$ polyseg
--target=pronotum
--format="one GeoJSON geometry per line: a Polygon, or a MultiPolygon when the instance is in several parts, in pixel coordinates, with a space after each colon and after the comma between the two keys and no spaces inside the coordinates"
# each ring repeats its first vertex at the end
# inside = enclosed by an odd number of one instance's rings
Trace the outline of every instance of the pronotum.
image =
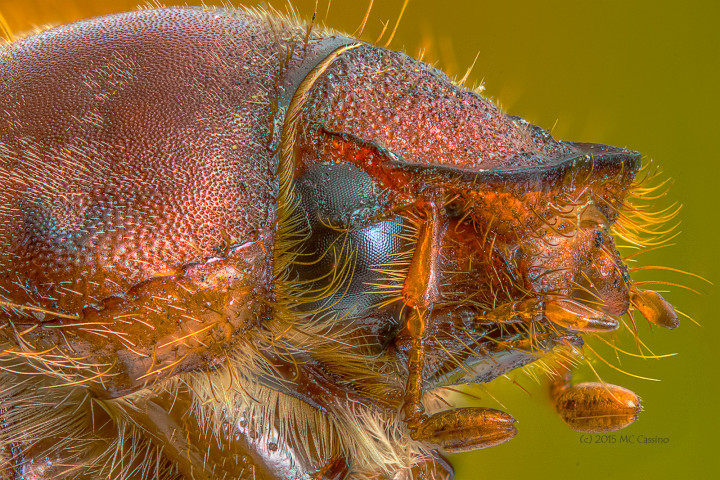
{"type": "Polygon", "coordinates": [[[552,375],[556,409],[573,429],[591,432],[616,430],[633,422],[640,408],[637,396],[622,387],[598,383],[572,385],[569,371],[583,351],[583,335],[614,332],[629,311],[670,329],[678,324],[674,310],[658,293],[635,287],[614,245],[613,234],[633,241],[651,219],[641,204],[650,191],[636,176],[641,165],[638,152],[601,145],[558,141],[538,127],[503,113],[496,106],[420,61],[290,17],[259,10],[190,8],[145,10],[87,20],[18,38],[0,51],[0,433],[2,474],[9,478],[163,478],[372,479],[452,477],[452,467],[442,453],[489,447],[509,440],[517,433],[511,415],[491,408],[455,408],[442,399],[443,387],[489,380],[539,360],[552,375]]]}

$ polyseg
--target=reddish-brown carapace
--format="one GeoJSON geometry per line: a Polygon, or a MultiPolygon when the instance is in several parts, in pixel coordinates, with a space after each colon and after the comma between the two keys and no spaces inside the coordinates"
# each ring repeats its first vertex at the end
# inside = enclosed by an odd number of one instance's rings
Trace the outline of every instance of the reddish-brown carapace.
{"type": "Polygon", "coordinates": [[[637,245],[673,212],[648,213],[653,190],[636,177],[641,166],[638,152],[601,145],[558,141],[539,127],[503,113],[495,105],[419,60],[281,15],[258,10],[183,8],[144,10],[80,21],[17,38],[0,49],[0,479],[246,479],[305,480],[451,478],[453,468],[441,454],[489,447],[509,440],[517,433],[511,415],[491,408],[457,408],[432,400],[443,387],[487,381],[539,360],[554,376],[551,394],[560,415],[576,431],[610,431],[632,424],[641,407],[631,391],[601,382],[572,385],[569,370],[583,354],[583,335],[602,335],[634,324],[633,311],[662,327],[675,328],[678,316],[660,294],[635,287],[613,241],[616,236],[637,245]]]}

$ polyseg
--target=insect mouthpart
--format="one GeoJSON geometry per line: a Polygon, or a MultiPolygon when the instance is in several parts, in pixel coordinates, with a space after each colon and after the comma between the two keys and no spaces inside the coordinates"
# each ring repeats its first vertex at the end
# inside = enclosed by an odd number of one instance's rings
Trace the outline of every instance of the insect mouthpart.
{"type": "MultiPolygon", "coordinates": [[[[422,179],[421,185],[433,184],[444,187],[444,203],[451,206],[440,250],[441,266],[440,293],[433,307],[436,315],[431,338],[439,343],[435,351],[465,352],[444,358],[435,365],[436,384],[447,382],[487,381],[522,364],[531,362],[555,349],[579,351],[583,333],[602,333],[616,330],[620,324],[618,318],[629,310],[631,294],[645,296],[658,294],[641,293],[632,286],[629,274],[614,244],[612,230],[640,164],[640,156],[637,152],[590,144],[566,144],[577,154],[548,166],[475,172],[455,168],[399,165],[392,166],[422,179]]],[[[409,349],[408,337],[404,337],[403,350],[409,349]]]]}

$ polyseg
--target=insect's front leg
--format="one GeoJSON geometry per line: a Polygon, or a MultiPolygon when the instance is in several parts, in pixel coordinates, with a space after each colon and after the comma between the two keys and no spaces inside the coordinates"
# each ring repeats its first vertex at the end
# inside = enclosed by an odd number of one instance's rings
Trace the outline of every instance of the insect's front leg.
{"type": "Polygon", "coordinates": [[[181,387],[174,391],[164,391],[137,399],[133,410],[123,412],[132,423],[147,433],[148,439],[159,448],[185,478],[197,480],[220,478],[250,478],[260,480],[285,480],[291,478],[302,478],[316,480],[344,480],[352,463],[341,454],[326,458],[309,458],[301,453],[295,440],[279,438],[278,433],[279,418],[264,424],[253,422],[248,418],[223,411],[217,399],[208,398],[202,406],[198,404],[190,389],[181,387]]]}
{"type": "Polygon", "coordinates": [[[411,349],[408,354],[408,373],[403,410],[407,424],[411,431],[416,432],[420,426],[428,420],[422,403],[423,385],[423,373],[425,361],[425,323],[432,315],[432,310],[438,296],[438,267],[440,246],[444,232],[447,227],[446,223],[439,213],[438,203],[432,199],[425,207],[426,221],[420,226],[419,237],[409,268],[408,273],[403,289],[403,298],[405,305],[411,309],[407,314],[407,327],[412,339],[411,349]]]}
{"type": "Polygon", "coordinates": [[[439,269],[441,244],[448,224],[447,219],[441,214],[442,196],[437,199],[430,199],[418,209],[425,214],[426,219],[420,227],[418,242],[413,255],[403,289],[403,297],[406,307],[411,309],[407,314],[407,329],[411,337],[411,347],[408,353],[408,377],[402,410],[412,438],[439,445],[447,451],[463,451],[493,446],[511,439],[516,433],[512,416],[496,410],[485,408],[462,408],[447,410],[428,416],[422,403],[426,340],[426,324],[433,320],[433,307],[439,296],[439,269]]]}

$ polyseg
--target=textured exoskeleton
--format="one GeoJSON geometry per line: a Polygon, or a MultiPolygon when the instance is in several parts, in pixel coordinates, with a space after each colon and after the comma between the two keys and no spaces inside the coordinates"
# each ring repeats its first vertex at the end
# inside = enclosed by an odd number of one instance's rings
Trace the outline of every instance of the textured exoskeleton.
{"type": "Polygon", "coordinates": [[[573,428],[586,431],[613,430],[633,422],[640,404],[634,393],[611,385],[570,383],[565,370],[582,349],[582,333],[617,330],[619,316],[636,309],[654,323],[673,328],[678,316],[658,293],[636,289],[614,246],[612,232],[631,238],[633,206],[628,200],[641,161],[638,152],[600,145],[562,142],[450,80],[445,74],[410,57],[263,11],[188,8],[145,10],[76,22],[17,39],[0,50],[0,478],[330,479],[450,478],[453,469],[440,453],[494,446],[515,436],[512,416],[489,408],[450,408],[434,400],[442,386],[487,381],[545,356],[558,360],[553,392],[559,412],[573,428]]]}

